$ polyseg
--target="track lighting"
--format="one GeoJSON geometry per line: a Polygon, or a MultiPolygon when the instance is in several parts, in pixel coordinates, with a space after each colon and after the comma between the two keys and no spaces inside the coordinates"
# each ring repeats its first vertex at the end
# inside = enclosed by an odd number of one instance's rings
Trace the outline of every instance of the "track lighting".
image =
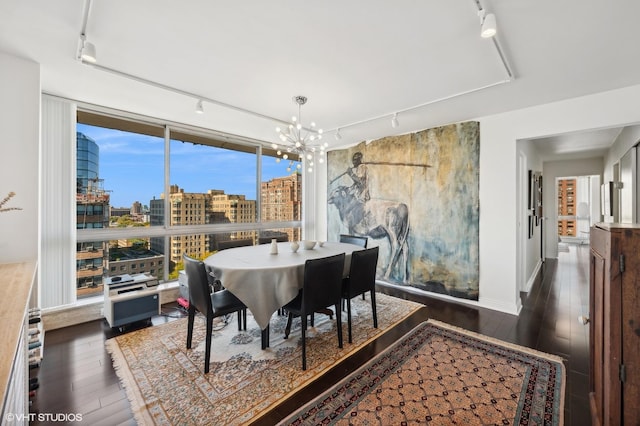
{"type": "Polygon", "coordinates": [[[480,18],[481,26],[481,36],[484,38],[489,38],[495,36],[497,31],[496,20],[495,15],[491,13],[487,14],[484,9],[481,9],[477,12],[480,18]]]}
{"type": "Polygon", "coordinates": [[[341,140],[342,138],[342,136],[340,132],[340,129],[338,128],[334,136],[335,139],[337,140],[341,140]]]}
{"type": "Polygon", "coordinates": [[[81,41],[81,44],[79,58],[80,60],[91,63],[96,63],[97,59],[96,53],[96,49],[94,45],[86,40],[86,36],[82,33],[80,37],[81,41]]]}
{"type": "Polygon", "coordinates": [[[197,105],[196,103],[196,108],[195,112],[199,114],[203,114],[204,112],[203,104],[202,100],[198,100],[197,105]]]}
{"type": "Polygon", "coordinates": [[[391,119],[391,124],[393,128],[397,128],[399,126],[399,122],[397,117],[397,113],[396,112],[393,116],[392,121],[391,119]]]}

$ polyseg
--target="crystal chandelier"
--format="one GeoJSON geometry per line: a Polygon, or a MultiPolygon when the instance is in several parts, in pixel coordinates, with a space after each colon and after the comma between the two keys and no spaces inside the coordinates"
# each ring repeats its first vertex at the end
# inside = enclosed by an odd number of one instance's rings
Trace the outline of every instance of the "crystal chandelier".
{"type": "MultiPolygon", "coordinates": [[[[293,101],[298,105],[298,116],[292,116],[292,123],[283,129],[277,126],[276,130],[282,143],[280,147],[277,143],[272,144],[272,148],[277,150],[277,155],[280,157],[275,160],[280,163],[281,159],[289,160],[287,171],[291,171],[295,160],[305,164],[308,172],[312,172],[316,156],[319,163],[324,163],[325,148],[329,145],[321,142],[323,130],[315,128],[315,123],[311,122],[309,128],[303,127],[301,121],[301,107],[307,102],[307,98],[301,95],[293,97],[293,101]]],[[[295,168],[300,169],[302,164],[298,163],[295,168]]]]}

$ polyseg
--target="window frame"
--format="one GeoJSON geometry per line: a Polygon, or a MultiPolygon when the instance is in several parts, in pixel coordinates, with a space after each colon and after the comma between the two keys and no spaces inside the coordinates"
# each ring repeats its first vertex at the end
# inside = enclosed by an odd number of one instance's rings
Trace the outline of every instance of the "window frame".
{"type": "MultiPolygon", "coordinates": [[[[164,120],[154,119],[120,111],[114,112],[107,108],[77,103],[76,119],[74,126],[79,123],[159,137],[164,137],[164,194],[170,194],[170,149],[172,136],[195,143],[256,154],[256,222],[190,225],[170,225],[171,206],[169,197],[164,197],[164,224],[146,227],[76,229],[76,244],[95,241],[105,241],[135,238],[157,238],[164,237],[164,258],[170,257],[170,237],[185,235],[258,231],[285,228],[299,228],[301,233],[304,228],[303,219],[290,221],[273,221],[263,222],[261,216],[261,202],[262,162],[265,157],[278,157],[268,142],[182,124],[164,120]]],[[[169,276],[170,262],[162,262],[163,277],[169,276]]],[[[302,190],[304,195],[305,178],[302,178],[302,190]]],[[[167,277],[164,282],[171,281],[167,277]]]]}

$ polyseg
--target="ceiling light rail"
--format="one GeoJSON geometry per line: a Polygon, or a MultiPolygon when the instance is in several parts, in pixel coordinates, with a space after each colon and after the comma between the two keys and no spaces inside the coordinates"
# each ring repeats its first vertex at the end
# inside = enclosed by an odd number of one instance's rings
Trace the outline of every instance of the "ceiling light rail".
{"type": "Polygon", "coordinates": [[[487,14],[479,0],[473,0],[477,9],[477,13],[481,20],[481,37],[490,38],[497,53],[505,71],[507,78],[493,83],[433,100],[390,113],[342,125],[336,128],[325,130],[326,133],[335,132],[334,136],[337,140],[342,138],[341,131],[347,128],[379,120],[391,118],[391,125],[394,129],[399,127],[398,114],[404,113],[425,107],[434,104],[466,95],[510,82],[516,78],[498,41],[497,34],[497,28],[495,15],[491,13],[487,14]],[[488,34],[483,34],[486,29],[488,34]]]}
{"type": "MultiPolygon", "coordinates": [[[[218,106],[289,126],[291,123],[277,118],[193,93],[140,77],[112,68],[98,64],[96,60],[96,50],[94,45],[87,41],[86,30],[92,0],[85,0],[85,4],[77,58],[80,62],[100,70],[141,83],[188,97],[197,99],[195,113],[204,114],[203,102],[207,102],[218,106]]],[[[391,117],[391,124],[393,128],[399,128],[398,114],[407,112],[472,93],[513,81],[515,77],[495,35],[497,31],[495,15],[486,13],[479,0],[473,0],[477,8],[477,13],[481,20],[482,37],[490,37],[506,72],[508,78],[500,81],[469,90],[457,93],[397,111],[343,125],[327,130],[326,133],[334,132],[334,136],[336,140],[342,139],[341,130],[363,124],[391,117]]],[[[298,130],[304,130],[310,134],[318,131],[313,127],[304,127],[297,123],[298,130]]]]}
{"type": "Polygon", "coordinates": [[[91,5],[91,0],[86,0],[83,15],[82,28],[81,28],[77,59],[89,63],[95,63],[97,60],[95,45],[92,43],[87,41],[86,33],[86,29],[90,11],[91,5]]]}
{"type": "Polygon", "coordinates": [[[288,125],[289,123],[283,120],[243,108],[237,106],[213,99],[180,89],[169,86],[131,74],[118,70],[95,63],[87,63],[82,61],[87,65],[100,70],[151,86],[178,94],[197,99],[199,103],[205,102],[220,106],[224,108],[244,113],[268,120],[288,125]]]}
{"type": "Polygon", "coordinates": [[[477,14],[480,18],[481,32],[481,37],[486,38],[491,38],[493,45],[496,50],[507,75],[510,81],[515,78],[510,66],[502,49],[497,39],[497,26],[495,14],[487,12],[480,2],[480,0],[473,0],[474,3],[477,9],[477,14]]]}
{"type": "Polygon", "coordinates": [[[449,100],[500,85],[511,82],[511,78],[499,81],[476,88],[436,99],[417,105],[413,106],[391,113],[386,113],[381,115],[366,119],[342,125],[336,128],[325,130],[325,133],[341,132],[346,128],[354,127],[363,124],[369,123],[375,121],[387,119],[391,118],[391,123],[392,127],[397,128],[400,124],[398,119],[398,115],[404,113],[416,110],[434,104],[449,100]]]}

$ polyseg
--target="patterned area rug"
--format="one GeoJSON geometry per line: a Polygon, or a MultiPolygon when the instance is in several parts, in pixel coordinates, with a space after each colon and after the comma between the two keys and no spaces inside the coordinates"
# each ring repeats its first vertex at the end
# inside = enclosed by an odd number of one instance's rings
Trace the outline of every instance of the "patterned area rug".
{"type": "Polygon", "coordinates": [[[407,335],[329,390],[285,419],[281,424],[298,425],[336,425],[359,424],[380,425],[425,423],[433,425],[449,425],[453,424],[474,425],[500,424],[505,425],[562,425],[563,421],[565,371],[561,358],[503,342],[430,320],[419,325],[407,335]]]}
{"type": "Polygon", "coordinates": [[[335,321],[322,314],[315,314],[315,327],[309,329],[307,336],[307,371],[301,370],[300,321],[294,321],[289,339],[283,339],[286,317],[274,315],[270,327],[271,338],[270,348],[261,351],[261,332],[248,311],[247,332],[238,332],[235,316],[226,324],[221,320],[214,328],[210,372],[203,375],[204,360],[205,320],[201,315],[196,316],[192,350],[186,350],[187,318],[125,334],[107,341],[106,346],[113,360],[114,367],[125,388],[138,424],[177,425],[226,425],[243,424],[255,418],[325,372],[419,308],[423,305],[378,293],[376,297],[378,314],[378,329],[373,329],[369,296],[365,302],[360,296],[352,299],[353,343],[349,344],[347,338],[346,313],[343,313],[344,349],[338,349],[335,321]]]}

